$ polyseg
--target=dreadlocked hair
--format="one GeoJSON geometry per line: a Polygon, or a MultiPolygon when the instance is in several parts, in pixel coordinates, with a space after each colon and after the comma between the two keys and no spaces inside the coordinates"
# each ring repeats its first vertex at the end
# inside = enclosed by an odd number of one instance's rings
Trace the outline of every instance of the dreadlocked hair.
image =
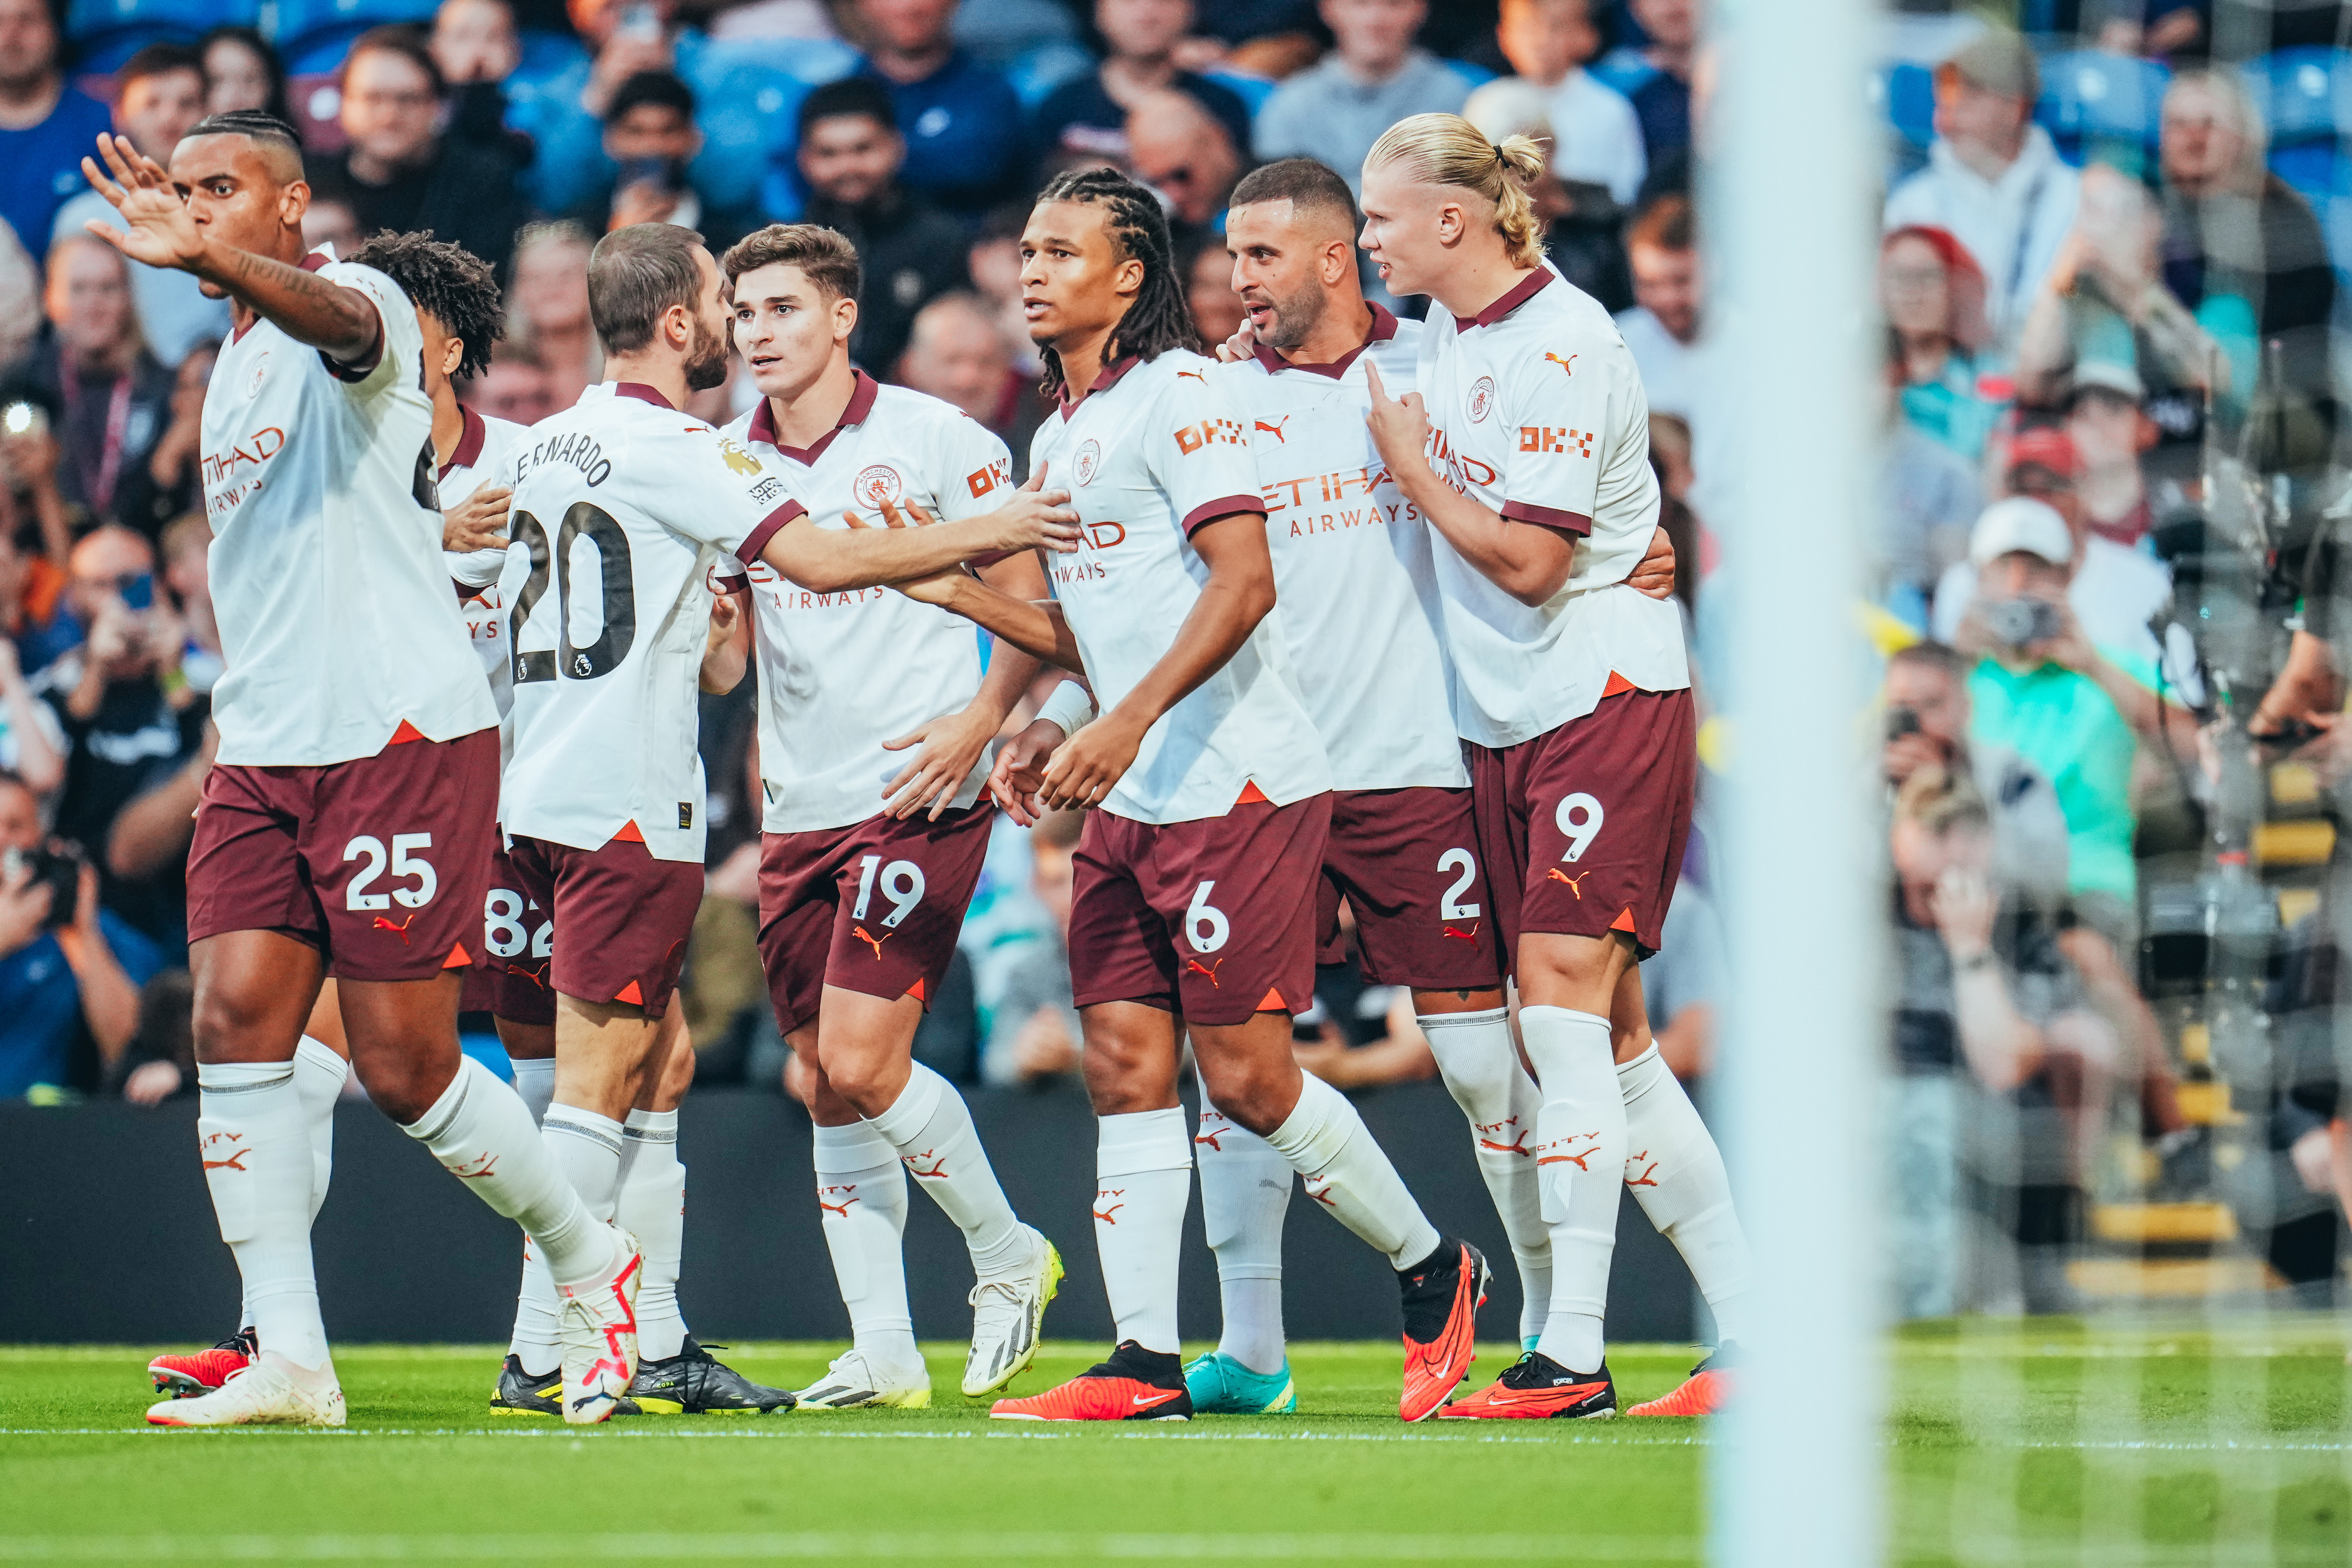
{"type": "MultiPolygon", "coordinates": [[[[1105,229],[1120,260],[1140,260],[1146,269],[1142,284],[1106,348],[1106,363],[1131,355],[1147,363],[1171,348],[1201,352],[1203,343],[1191,312],[1175,267],[1167,223],[1160,205],[1152,194],[1113,168],[1100,167],[1063,173],[1054,177],[1036,196],[1037,204],[1069,202],[1105,207],[1105,229]]],[[[1055,350],[1045,348],[1042,391],[1048,399],[1058,398],[1066,384],[1062,363],[1055,350]]]]}
{"type": "Polygon", "coordinates": [[[393,279],[418,310],[431,313],[446,332],[460,341],[463,352],[456,375],[467,380],[489,364],[493,345],[505,335],[499,290],[491,266],[456,243],[437,240],[430,229],[409,233],[379,232],[361,244],[348,259],[384,273],[393,279]]]}

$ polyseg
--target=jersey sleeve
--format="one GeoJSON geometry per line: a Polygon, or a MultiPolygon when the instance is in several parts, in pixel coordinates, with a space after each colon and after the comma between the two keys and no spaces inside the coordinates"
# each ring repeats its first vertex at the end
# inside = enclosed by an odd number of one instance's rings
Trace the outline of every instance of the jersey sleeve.
{"type": "Polygon", "coordinates": [[[688,426],[681,416],[677,432],[641,458],[631,454],[635,482],[663,501],[647,509],[677,531],[702,542],[715,545],[741,563],[756,560],[777,531],[807,512],[803,502],[787,493],[782,477],[739,440],[705,427],[688,426]]]}
{"type": "Polygon", "coordinates": [[[1143,434],[1148,471],[1169,497],[1171,510],[1186,538],[1206,524],[1240,512],[1264,513],[1265,505],[1249,447],[1245,414],[1235,392],[1206,366],[1178,371],[1150,416],[1154,425],[1143,434]]]}
{"type": "Polygon", "coordinates": [[[1621,373],[1630,374],[1630,358],[1621,351],[1612,358],[1591,345],[1580,352],[1566,344],[1557,350],[1530,347],[1527,359],[1507,376],[1504,413],[1510,456],[1504,478],[1502,516],[1584,537],[1592,532],[1601,475],[1621,373]]]}
{"type": "Polygon", "coordinates": [[[1014,488],[1009,447],[992,431],[968,416],[957,416],[944,426],[931,467],[940,521],[959,521],[998,510],[1009,500],[1014,488]]]}
{"type": "Polygon", "coordinates": [[[324,279],[364,294],[377,309],[379,339],[373,363],[363,366],[341,363],[320,351],[320,357],[330,373],[353,397],[370,398],[394,385],[417,383],[421,380],[422,337],[414,305],[390,277],[373,268],[350,263],[331,263],[318,270],[324,279]]]}

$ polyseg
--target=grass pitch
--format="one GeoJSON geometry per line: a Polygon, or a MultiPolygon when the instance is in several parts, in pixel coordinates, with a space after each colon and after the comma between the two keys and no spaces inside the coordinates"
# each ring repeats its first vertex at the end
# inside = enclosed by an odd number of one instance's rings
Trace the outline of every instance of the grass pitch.
{"type": "MultiPolygon", "coordinates": [[[[926,1563],[1223,1559],[1315,1563],[1698,1562],[1704,1556],[1705,1424],[1686,1421],[1399,1425],[1393,1415],[1399,1354],[1394,1345],[1294,1345],[1304,1415],[1100,1427],[994,1424],[954,1393],[962,1347],[929,1346],[938,1404],[929,1411],[630,1420],[577,1432],[544,1419],[488,1417],[484,1404],[498,1354],[487,1349],[347,1346],[337,1356],[352,1421],[341,1433],[164,1431],[143,1426],[145,1349],[0,1349],[0,1562],[520,1561],[810,1559],[926,1563]]],[[[1886,1497],[1891,1558],[1905,1563],[2352,1563],[2352,1379],[2338,1323],[2278,1319],[2228,1338],[2155,1328],[2094,1334],[2067,1322],[1949,1325],[1891,1341],[1886,1497]]],[[[1628,1404],[1664,1392],[1688,1370],[1687,1348],[1618,1346],[1611,1358],[1628,1404]]],[[[740,1345],[725,1358],[759,1381],[796,1387],[815,1376],[832,1346],[740,1345]]],[[[1032,1392],[1084,1368],[1097,1348],[1049,1344],[1015,1391],[1032,1392]]],[[[1473,1375],[1481,1384],[1515,1352],[1490,1345],[1473,1375]]]]}

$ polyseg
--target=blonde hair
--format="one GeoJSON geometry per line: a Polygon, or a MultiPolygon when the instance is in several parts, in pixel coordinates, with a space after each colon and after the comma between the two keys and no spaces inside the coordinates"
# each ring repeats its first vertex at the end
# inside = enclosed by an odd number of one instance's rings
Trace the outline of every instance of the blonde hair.
{"type": "Polygon", "coordinates": [[[1543,253],[1528,185],[1544,173],[1544,154],[1538,142],[1529,136],[1513,133],[1495,142],[1460,115],[1425,112],[1399,121],[1379,138],[1365,159],[1365,168],[1399,163],[1419,182],[1465,189],[1487,199],[1495,208],[1494,222],[1513,264],[1525,269],[1541,264],[1543,253]]]}
{"type": "Polygon", "coordinates": [[[1990,829],[1990,808],[1969,774],[1929,764],[1917,769],[1898,791],[1894,810],[1895,819],[1911,821],[1935,837],[1942,838],[1957,828],[1990,829]]]}

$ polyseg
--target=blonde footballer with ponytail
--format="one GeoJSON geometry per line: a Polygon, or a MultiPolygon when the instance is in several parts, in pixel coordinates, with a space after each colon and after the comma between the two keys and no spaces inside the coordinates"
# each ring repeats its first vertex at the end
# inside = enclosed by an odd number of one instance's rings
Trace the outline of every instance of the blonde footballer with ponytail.
{"type": "Polygon", "coordinates": [[[1366,158],[1365,170],[1388,167],[1421,184],[1456,188],[1484,198],[1492,208],[1492,222],[1514,267],[1524,270],[1540,265],[1543,254],[1528,186],[1544,170],[1541,144],[1529,136],[1513,134],[1496,143],[1458,114],[1425,113],[1401,120],[1379,138],[1366,158]]]}

